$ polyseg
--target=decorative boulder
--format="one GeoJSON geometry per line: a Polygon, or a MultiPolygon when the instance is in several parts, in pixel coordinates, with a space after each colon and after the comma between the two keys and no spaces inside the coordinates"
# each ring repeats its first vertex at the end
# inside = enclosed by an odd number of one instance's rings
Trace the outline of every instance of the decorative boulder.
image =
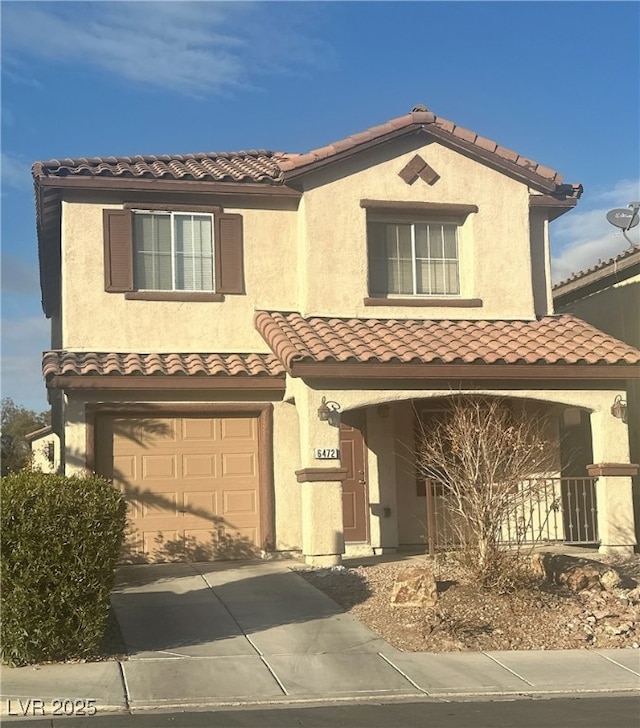
{"type": "Polygon", "coordinates": [[[565,586],[575,592],[579,592],[588,589],[603,590],[611,592],[618,588],[622,585],[622,579],[618,571],[612,567],[599,562],[584,558],[578,558],[563,554],[547,553],[536,553],[532,557],[532,567],[535,574],[549,582],[555,584],[565,586]]]}
{"type": "Polygon", "coordinates": [[[412,607],[418,607],[422,608],[434,606],[438,600],[437,585],[433,574],[429,569],[419,568],[414,568],[399,573],[394,584],[390,601],[393,606],[412,607]]]}

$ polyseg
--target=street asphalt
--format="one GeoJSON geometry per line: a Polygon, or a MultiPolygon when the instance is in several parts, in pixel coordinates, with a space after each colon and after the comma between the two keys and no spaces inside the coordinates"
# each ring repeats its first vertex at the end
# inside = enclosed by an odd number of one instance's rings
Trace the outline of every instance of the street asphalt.
{"type": "Polygon", "coordinates": [[[640,650],[591,650],[435,653],[405,653],[395,649],[341,609],[292,570],[288,561],[128,566],[120,570],[112,601],[127,647],[129,660],[2,668],[1,715],[6,722],[59,715],[94,718],[112,713],[134,714],[152,711],[189,711],[236,708],[256,710],[268,706],[340,705],[360,701],[390,702],[453,701],[564,696],[640,695],[640,650]]]}

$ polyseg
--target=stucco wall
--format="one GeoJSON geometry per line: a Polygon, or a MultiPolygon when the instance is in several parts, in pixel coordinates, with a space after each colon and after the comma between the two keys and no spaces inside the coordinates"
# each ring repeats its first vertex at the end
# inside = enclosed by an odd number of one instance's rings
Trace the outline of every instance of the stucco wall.
{"type": "MultiPolygon", "coordinates": [[[[67,349],[101,351],[268,351],[251,324],[256,309],[297,310],[305,314],[382,317],[475,318],[534,318],[535,312],[531,264],[529,193],[527,186],[436,143],[416,147],[417,141],[405,141],[316,173],[310,178],[298,209],[224,208],[243,215],[246,295],[227,295],[224,302],[185,302],[126,300],[123,294],[104,292],[102,209],[117,206],[76,201],[62,202],[62,322],[54,344],[67,349]],[[482,308],[365,307],[364,299],[368,294],[368,272],[366,230],[367,212],[359,205],[362,199],[477,205],[480,211],[468,216],[459,233],[461,298],[481,298],[482,308]],[[432,186],[419,180],[407,185],[397,174],[418,152],[441,176],[432,186]]],[[[545,266],[545,222],[537,214],[533,247],[536,266],[545,266]]],[[[536,298],[539,313],[544,307],[544,270],[536,275],[536,298]]]]}
{"type": "Polygon", "coordinates": [[[226,207],[225,212],[241,212],[244,220],[244,252],[246,295],[227,295],[224,302],[191,302],[126,300],[123,293],[107,293],[104,289],[102,210],[113,205],[76,203],[63,203],[62,326],[61,346],[70,350],[157,352],[268,352],[266,344],[253,327],[253,314],[256,309],[294,310],[296,306],[296,287],[295,212],[287,210],[238,210],[226,207]],[[284,270],[291,271],[293,275],[283,275],[284,270]]]}
{"type": "Polygon", "coordinates": [[[529,190],[525,185],[436,143],[406,150],[391,158],[372,155],[370,164],[347,163],[314,175],[304,194],[303,222],[299,246],[299,260],[305,262],[301,307],[304,313],[379,317],[474,318],[534,318],[534,310],[530,256],[529,219],[529,190]],[[477,205],[480,212],[470,214],[460,230],[459,239],[462,289],[460,298],[482,298],[484,305],[480,308],[443,307],[429,308],[365,307],[363,300],[367,295],[366,210],[359,205],[362,199],[397,201],[416,201],[477,205]],[[441,175],[434,185],[428,185],[420,180],[411,185],[406,184],[397,174],[417,153],[441,175]]]}

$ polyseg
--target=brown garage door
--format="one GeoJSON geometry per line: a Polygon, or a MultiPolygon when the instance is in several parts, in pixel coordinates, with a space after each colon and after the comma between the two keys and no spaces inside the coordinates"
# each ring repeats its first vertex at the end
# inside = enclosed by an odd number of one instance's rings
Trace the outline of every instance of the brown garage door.
{"type": "Polygon", "coordinates": [[[133,560],[159,561],[176,560],[186,557],[192,560],[252,557],[261,545],[260,520],[258,446],[258,419],[250,416],[200,417],[149,417],[101,416],[97,424],[97,469],[114,480],[125,493],[129,506],[129,531],[126,549],[133,560]]]}

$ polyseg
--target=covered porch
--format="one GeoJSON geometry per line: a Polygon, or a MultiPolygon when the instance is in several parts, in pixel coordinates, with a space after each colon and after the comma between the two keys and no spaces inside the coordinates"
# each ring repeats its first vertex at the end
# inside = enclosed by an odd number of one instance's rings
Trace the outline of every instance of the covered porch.
{"type": "MultiPolygon", "coordinates": [[[[520,541],[598,546],[601,553],[632,553],[635,542],[630,476],[636,469],[630,464],[624,423],[611,415],[611,405],[618,391],[556,393],[540,391],[469,390],[456,392],[413,390],[366,393],[332,389],[329,394],[309,389],[308,443],[311,454],[308,467],[295,471],[301,488],[302,551],[307,562],[317,564],[339,563],[341,555],[360,556],[389,553],[404,549],[454,547],[453,516],[447,502],[447,492],[437,483],[421,476],[416,464],[417,423],[426,414],[444,410],[452,396],[492,397],[543,413],[550,424],[549,438],[557,441],[559,457],[555,471],[546,475],[524,515],[528,532],[519,534],[520,541]],[[317,413],[327,402],[341,411],[327,420],[320,420],[317,413]],[[569,429],[576,410],[587,426],[581,428],[581,438],[569,429]]],[[[504,542],[514,541],[514,524],[502,524],[504,542]]]]}
{"type": "Polygon", "coordinates": [[[563,444],[549,480],[547,497],[533,529],[546,540],[596,544],[602,553],[629,553],[636,543],[631,493],[631,477],[637,467],[630,463],[627,423],[612,411],[612,404],[626,399],[626,380],[639,375],[640,352],[572,316],[551,316],[533,321],[454,321],[306,318],[298,314],[257,312],[255,325],[286,370],[285,402],[296,408],[301,466],[295,470],[300,489],[301,551],[307,563],[322,565],[338,563],[343,555],[377,554],[414,546],[426,547],[446,531],[446,524],[437,522],[438,511],[446,511],[443,495],[432,491],[417,479],[415,459],[415,423],[425,414],[441,410],[452,396],[498,398],[544,414],[550,423],[549,438],[563,444]]]}

